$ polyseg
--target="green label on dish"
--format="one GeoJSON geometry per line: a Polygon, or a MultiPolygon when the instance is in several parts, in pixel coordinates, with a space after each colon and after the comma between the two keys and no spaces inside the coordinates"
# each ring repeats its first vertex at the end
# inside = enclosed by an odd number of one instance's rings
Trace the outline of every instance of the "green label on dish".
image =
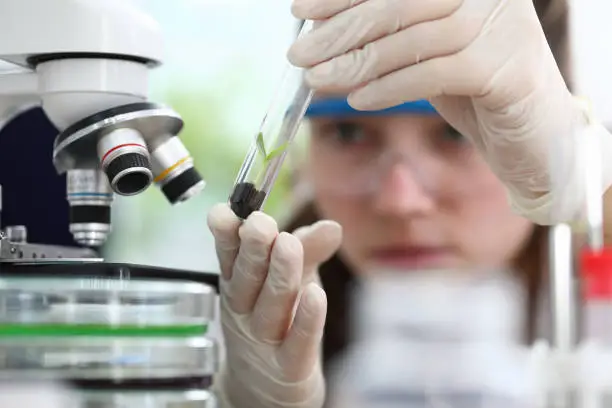
{"type": "Polygon", "coordinates": [[[103,337],[179,337],[200,336],[206,334],[208,329],[208,325],[168,326],[144,326],[146,327],[124,325],[122,326],[114,326],[87,324],[75,325],[49,324],[0,324],[0,338],[5,337],[71,337],[80,336],[103,337]]]}

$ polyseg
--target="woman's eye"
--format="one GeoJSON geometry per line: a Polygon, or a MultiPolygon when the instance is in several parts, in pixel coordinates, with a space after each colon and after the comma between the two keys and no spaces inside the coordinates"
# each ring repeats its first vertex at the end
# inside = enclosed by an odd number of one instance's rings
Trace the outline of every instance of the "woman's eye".
{"type": "Polygon", "coordinates": [[[357,124],[348,122],[346,123],[338,123],[334,125],[334,136],[337,142],[344,145],[350,145],[358,143],[363,142],[365,138],[365,133],[363,127],[357,124]]]}
{"type": "Polygon", "coordinates": [[[444,139],[453,142],[462,143],[466,142],[467,139],[458,131],[453,127],[449,125],[446,125],[444,129],[442,134],[444,139]]]}

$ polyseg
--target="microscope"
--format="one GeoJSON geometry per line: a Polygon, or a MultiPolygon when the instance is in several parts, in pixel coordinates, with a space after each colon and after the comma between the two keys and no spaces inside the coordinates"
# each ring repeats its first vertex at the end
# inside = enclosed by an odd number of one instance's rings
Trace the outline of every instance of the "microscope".
{"type": "Polygon", "coordinates": [[[194,160],[179,138],[184,122],[172,108],[147,100],[149,72],[161,64],[162,36],[156,21],[126,0],[1,0],[0,13],[0,123],[29,107],[40,106],[58,132],[49,156],[58,174],[66,176],[69,208],[69,230],[78,246],[67,247],[28,242],[25,226],[6,226],[0,233],[0,381],[18,378],[37,381],[58,378],[78,388],[91,406],[115,406],[119,399],[129,406],[147,406],[152,397],[160,407],[193,400],[203,407],[215,402],[208,390],[217,365],[217,344],[207,336],[215,316],[218,274],[121,263],[106,263],[98,254],[111,233],[111,206],[115,196],[136,196],[155,184],[172,206],[190,199],[202,191],[206,184],[194,166],[194,160]],[[139,393],[124,393],[138,389],[139,393]]]}
{"type": "Polygon", "coordinates": [[[206,184],[196,169],[192,158],[178,136],[183,126],[181,116],[170,108],[147,100],[149,71],[161,64],[162,35],[155,21],[138,9],[123,1],[35,0],[3,0],[1,4],[0,23],[4,33],[0,38],[0,60],[13,69],[0,70],[0,118],[8,117],[25,106],[39,105],[59,132],[49,157],[58,173],[67,177],[66,197],[70,206],[70,232],[81,248],[63,248],[26,243],[27,231],[21,226],[7,227],[0,237],[0,262],[13,264],[45,259],[98,259],[96,250],[106,242],[111,231],[111,206],[114,195],[129,196],[140,194],[155,184],[172,205],[188,200],[202,191],[206,184]]]}

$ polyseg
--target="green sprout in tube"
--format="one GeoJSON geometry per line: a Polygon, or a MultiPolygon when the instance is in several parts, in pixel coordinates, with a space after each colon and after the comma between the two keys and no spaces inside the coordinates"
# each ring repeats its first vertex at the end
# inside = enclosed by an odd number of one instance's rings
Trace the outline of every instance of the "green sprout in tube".
{"type": "MultiPolygon", "coordinates": [[[[257,137],[257,147],[259,151],[263,158],[262,172],[266,170],[270,161],[283,153],[287,146],[287,143],[284,143],[267,154],[266,150],[263,135],[264,134],[260,132],[257,137]]],[[[260,173],[257,178],[258,179],[261,177],[262,173],[260,173]]]]}

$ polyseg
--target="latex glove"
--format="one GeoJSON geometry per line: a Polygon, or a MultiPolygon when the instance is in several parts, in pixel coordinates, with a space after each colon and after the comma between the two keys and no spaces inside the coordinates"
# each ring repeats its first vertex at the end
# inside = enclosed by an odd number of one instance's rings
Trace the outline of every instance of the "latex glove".
{"type": "MultiPolygon", "coordinates": [[[[566,220],[576,215],[581,189],[584,183],[579,174],[581,163],[575,153],[586,122],[583,110],[576,105],[565,84],[548,45],[531,0],[293,0],[293,12],[299,19],[320,20],[313,31],[295,42],[287,55],[294,65],[307,67],[306,80],[317,91],[349,93],[349,102],[355,109],[370,110],[386,108],[407,101],[428,99],[449,123],[473,141],[495,173],[507,188],[511,203],[517,212],[538,223],[548,224],[566,220]],[[560,190],[551,193],[551,151],[561,156],[564,182],[560,190]]],[[[597,131],[603,159],[612,153],[611,136],[600,126],[597,131]]],[[[607,189],[612,183],[612,161],[606,160],[601,189],[607,189]]]]}
{"type": "Polygon", "coordinates": [[[317,408],[322,406],[325,396],[325,388],[320,359],[320,346],[327,309],[326,295],[318,283],[317,267],[337,250],[341,241],[341,228],[336,222],[322,221],[291,234],[284,232],[279,233],[276,222],[269,216],[261,212],[255,212],[243,222],[237,218],[227,205],[222,204],[214,207],[209,213],[208,224],[214,236],[222,273],[221,284],[221,320],[227,353],[221,373],[215,380],[215,389],[222,407],[248,408],[267,407],[294,407],[317,408]]]}

